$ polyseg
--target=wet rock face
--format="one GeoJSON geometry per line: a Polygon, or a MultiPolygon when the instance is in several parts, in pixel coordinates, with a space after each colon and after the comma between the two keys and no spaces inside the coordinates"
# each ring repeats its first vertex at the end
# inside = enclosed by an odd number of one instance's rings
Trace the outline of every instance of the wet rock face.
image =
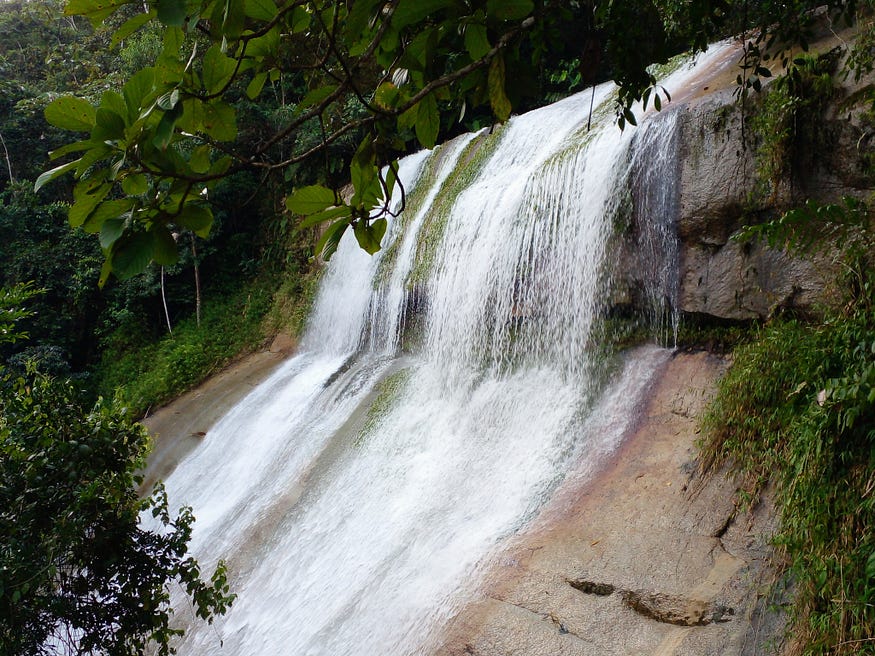
{"type": "Polygon", "coordinates": [[[683,108],[679,153],[681,159],[677,227],[680,261],[678,306],[682,312],[708,315],[724,319],[745,320],[766,317],[782,309],[807,310],[830,297],[828,281],[835,278],[836,265],[828,254],[807,260],[757,244],[744,244],[732,239],[743,225],[751,222],[757,215],[772,216],[809,198],[831,203],[846,195],[861,197],[871,192],[871,178],[861,173],[862,156],[856,145],[860,128],[851,116],[827,116],[821,130],[830,136],[831,149],[807,158],[808,165],[794,174],[773,197],[766,199],[757,194],[756,145],[730,89],[694,101],[683,108]]]}
{"type": "Polygon", "coordinates": [[[756,177],[753,146],[746,143],[740,110],[729,92],[721,92],[685,109],[681,156],[680,209],[677,228],[680,242],[679,305],[682,312],[708,315],[724,319],[746,320],[767,317],[780,309],[808,309],[823,296],[826,278],[823,267],[758,244],[743,244],[733,239],[740,227],[749,220],[744,218],[745,210],[752,208],[756,187],[756,177]]]}

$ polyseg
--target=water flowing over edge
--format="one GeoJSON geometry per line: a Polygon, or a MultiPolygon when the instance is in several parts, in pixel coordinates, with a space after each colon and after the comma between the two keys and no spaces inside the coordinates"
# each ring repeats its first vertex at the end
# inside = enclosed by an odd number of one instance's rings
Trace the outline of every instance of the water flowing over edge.
{"type": "MultiPolygon", "coordinates": [[[[618,363],[604,343],[604,322],[619,251],[617,228],[634,220],[642,290],[657,329],[667,334],[674,329],[676,177],[670,173],[677,118],[668,112],[620,134],[610,120],[610,86],[595,90],[600,107],[590,132],[579,95],[514,119],[494,133],[467,134],[429,153],[420,153],[402,161],[400,177],[409,191],[408,207],[388,232],[381,253],[371,258],[345,237],[323,280],[302,349],[228,414],[166,481],[171,500],[192,505],[198,518],[191,548],[205,564],[227,557],[238,602],[214,627],[194,626],[179,647],[182,654],[404,654],[421,652],[505,539],[524,529],[570,470],[590,472],[622,437],[631,409],[667,352],[647,348],[618,363]]],[[[687,66],[664,82],[684,85],[687,66]]]]}

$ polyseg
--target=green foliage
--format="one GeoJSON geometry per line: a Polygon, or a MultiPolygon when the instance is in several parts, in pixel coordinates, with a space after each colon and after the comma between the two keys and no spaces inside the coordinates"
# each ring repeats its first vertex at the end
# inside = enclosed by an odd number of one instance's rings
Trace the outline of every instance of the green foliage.
{"type": "Polygon", "coordinates": [[[837,51],[819,56],[804,55],[794,59],[786,73],[775,81],[764,96],[761,105],[751,119],[750,125],[757,142],[756,156],[757,172],[762,194],[771,203],[776,202],[782,185],[800,180],[804,171],[812,167],[812,154],[826,144],[821,125],[826,104],[834,95],[835,83],[832,74],[835,70],[837,51]]]}
{"type": "Polygon", "coordinates": [[[831,315],[821,324],[807,326],[796,321],[778,321],[763,328],[755,341],[735,350],[734,362],[704,420],[706,439],[702,457],[706,468],[731,458],[746,476],[740,497],[754,502],[769,481],[775,481],[782,525],[775,541],[785,554],[798,590],[794,613],[794,627],[806,654],[875,654],[875,583],[872,576],[872,554],[875,550],[875,355],[875,314],[870,306],[858,305],[849,315],[831,315]]]}
{"type": "Polygon", "coordinates": [[[198,563],[186,552],[194,519],[188,507],[172,518],[163,489],[142,500],[134,490],[148,439],[143,428],[127,420],[120,408],[102,403],[88,410],[70,384],[39,374],[16,375],[0,370],[0,528],[0,651],[11,656],[68,653],[100,653],[130,655],[170,653],[169,640],[181,631],[170,626],[169,585],[178,583],[193,600],[198,617],[209,619],[224,612],[235,596],[229,593],[225,566],[220,563],[207,582],[201,579],[198,563]],[[143,512],[155,518],[155,528],[144,528],[139,522],[143,512]]]}
{"type": "Polygon", "coordinates": [[[25,303],[45,290],[34,289],[33,282],[25,282],[8,289],[0,287],[0,343],[13,343],[21,339],[26,339],[28,335],[15,326],[18,322],[32,315],[33,311],[26,308],[25,303]]]}
{"type": "Polygon", "coordinates": [[[99,394],[110,396],[115,394],[131,416],[140,417],[150,408],[165,403],[203,380],[241,353],[255,348],[263,342],[264,334],[262,321],[270,306],[270,295],[263,285],[253,284],[232,293],[209,297],[205,301],[200,327],[192,316],[176,324],[172,333],[153,343],[132,343],[122,335],[118,335],[108,341],[101,361],[94,373],[99,394]]]}
{"type": "MultiPolygon", "coordinates": [[[[619,126],[637,123],[630,104],[639,99],[660,108],[668,92],[657,87],[651,64],[662,64],[684,48],[697,52],[727,29],[760,28],[746,45],[745,72],[739,81],[759,90],[759,78],[769,74],[766,51],[806,38],[813,1],[786,4],[716,0],[694,3],[667,1],[610,2],[537,0],[492,1],[430,0],[282,2],[229,3],[218,0],[145,3],[142,13],[122,1],[68,0],[65,13],[86,15],[95,27],[105,21],[114,22],[113,44],[126,43],[123,57],[133,69],[153,54],[155,60],[132,75],[120,93],[109,90],[87,101],[65,96],[52,100],[44,117],[56,127],[86,132],[85,139],[53,152],[53,160],[81,154],[43,173],[36,187],[71,172],[77,179],[69,221],[99,236],[106,260],[100,282],[113,273],[124,279],[144,270],[150,261],[168,265],[175,257],[169,235],[183,227],[205,236],[212,223],[211,207],[203,200],[219,179],[236,170],[282,171],[300,183],[288,202],[291,211],[302,211],[308,223],[329,222],[317,250],[328,258],[346,230],[352,228],[361,246],[370,253],[378,249],[391,207],[388,202],[394,159],[414,143],[430,149],[469,114],[474,122],[507,120],[512,111],[543,100],[557,80],[570,87],[611,76],[620,84],[616,108],[619,126]],[[271,95],[278,101],[273,131],[254,140],[240,139],[243,112],[255,112],[250,103],[271,95]],[[351,138],[354,152],[341,154],[354,188],[351,198],[332,197],[316,207],[309,198],[317,182],[323,196],[340,182],[332,149],[351,138]],[[326,154],[323,175],[298,175],[297,166],[326,154]]],[[[856,2],[830,2],[826,9],[832,18],[855,19],[856,2]]]]}

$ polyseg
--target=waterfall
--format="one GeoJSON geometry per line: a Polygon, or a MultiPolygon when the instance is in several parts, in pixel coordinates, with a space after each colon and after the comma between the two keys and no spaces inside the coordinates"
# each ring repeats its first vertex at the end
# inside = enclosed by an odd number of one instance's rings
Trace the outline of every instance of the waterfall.
{"type": "MultiPolygon", "coordinates": [[[[387,232],[381,252],[371,258],[346,234],[323,279],[301,349],[209,431],[202,444],[178,466],[166,482],[171,503],[192,505],[197,519],[191,547],[205,567],[225,557],[238,598],[229,614],[208,627],[194,621],[178,647],[181,655],[290,656],[398,655],[422,653],[500,551],[503,541],[526,528],[569,473],[586,477],[617,444],[650,377],[669,352],[655,346],[617,357],[606,342],[606,322],[624,238],[638,243],[641,287],[660,331],[674,331],[671,314],[677,294],[674,224],[678,193],[674,148],[679,123],[668,111],[621,133],[613,123],[611,85],[596,88],[593,129],[586,130],[589,92],[512,119],[503,127],[468,135],[402,160],[399,176],[407,192],[405,209],[387,232]]],[[[684,65],[663,82],[671,90],[688,83],[695,69],[684,65]]],[[[192,612],[179,599],[178,616],[186,625],[192,612]]]]}

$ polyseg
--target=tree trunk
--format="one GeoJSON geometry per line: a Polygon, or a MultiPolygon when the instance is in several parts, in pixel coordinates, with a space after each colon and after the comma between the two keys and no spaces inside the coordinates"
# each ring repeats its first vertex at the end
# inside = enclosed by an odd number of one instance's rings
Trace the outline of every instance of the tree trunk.
{"type": "Polygon", "coordinates": [[[199,266],[197,258],[195,239],[194,232],[191,235],[191,249],[194,265],[194,271],[196,291],[196,322],[198,327],[200,327],[201,321],[201,288],[199,272],[199,266]]]}
{"type": "Polygon", "coordinates": [[[165,274],[165,270],[163,266],[161,266],[160,274],[161,290],[161,295],[166,322],[168,328],[168,332],[172,335],[172,328],[167,304],[166,300],[164,278],[165,274]]]}

